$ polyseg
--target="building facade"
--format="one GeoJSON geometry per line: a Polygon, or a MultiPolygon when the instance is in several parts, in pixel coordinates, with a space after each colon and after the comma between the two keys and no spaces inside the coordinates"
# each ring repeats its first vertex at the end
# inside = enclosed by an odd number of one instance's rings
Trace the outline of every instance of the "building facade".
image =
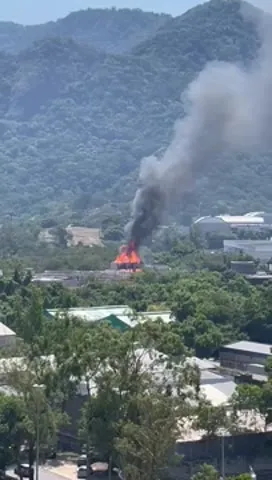
{"type": "Polygon", "coordinates": [[[207,216],[198,218],[194,223],[193,226],[198,228],[200,232],[204,234],[211,233],[215,234],[220,235],[230,236],[235,230],[248,230],[255,231],[270,230],[272,227],[272,214],[266,214],[263,212],[251,212],[244,215],[234,215],[236,216],[229,215],[207,216]]]}
{"type": "Polygon", "coordinates": [[[223,244],[224,246],[224,252],[237,254],[241,253],[245,255],[248,255],[253,258],[261,261],[267,263],[271,260],[272,256],[272,240],[239,240],[233,239],[235,240],[224,240],[223,244]]]}
{"type": "Polygon", "coordinates": [[[244,372],[252,372],[255,367],[260,366],[259,371],[265,372],[265,367],[267,360],[272,354],[272,345],[257,343],[258,342],[241,341],[221,347],[220,352],[220,366],[230,369],[237,370],[244,372]]]}

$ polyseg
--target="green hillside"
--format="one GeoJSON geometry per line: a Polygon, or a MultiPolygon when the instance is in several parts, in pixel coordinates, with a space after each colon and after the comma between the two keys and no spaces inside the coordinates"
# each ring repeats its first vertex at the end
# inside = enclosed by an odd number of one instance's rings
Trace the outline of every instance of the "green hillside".
{"type": "Polygon", "coordinates": [[[144,12],[138,9],[123,9],[117,10],[113,8],[111,9],[89,9],[71,13],[66,17],[55,22],[50,22],[40,25],[25,26],[9,22],[0,22],[0,49],[10,53],[16,53],[30,47],[34,42],[50,37],[54,37],[71,38],[79,42],[110,53],[122,53],[128,51],[135,46],[141,41],[153,35],[170,17],[169,15],[144,12]]]}
{"type": "MultiPolygon", "coordinates": [[[[174,122],[182,113],[181,92],[208,61],[217,59],[248,62],[255,54],[259,44],[258,36],[252,24],[243,20],[240,14],[238,0],[213,0],[175,19],[168,20],[156,35],[136,46],[131,54],[115,55],[99,51],[69,38],[47,38],[14,56],[2,53],[0,59],[0,138],[1,214],[26,215],[61,215],[66,213],[73,218],[87,218],[90,211],[107,203],[126,205],[134,196],[140,159],[167,145],[171,137],[174,122]]],[[[271,162],[263,158],[228,158],[203,180],[186,204],[185,211],[197,213],[201,204],[201,215],[226,208],[230,211],[272,209],[270,182],[272,171],[271,162]]],[[[79,16],[81,28],[84,17],[81,12],[79,16]]],[[[131,21],[133,25],[135,11],[131,11],[131,21]]]]}

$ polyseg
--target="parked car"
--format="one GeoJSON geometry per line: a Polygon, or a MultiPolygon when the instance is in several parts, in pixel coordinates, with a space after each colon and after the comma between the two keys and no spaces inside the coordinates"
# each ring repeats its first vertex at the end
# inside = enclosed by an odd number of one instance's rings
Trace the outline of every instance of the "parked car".
{"type": "Polygon", "coordinates": [[[87,465],[82,465],[77,468],[77,478],[80,479],[86,479],[87,477],[87,465]]]}
{"type": "Polygon", "coordinates": [[[30,468],[29,464],[25,463],[21,464],[19,464],[19,465],[15,467],[14,472],[17,475],[22,478],[33,478],[34,474],[34,470],[33,467],[30,468]]]}
{"type": "MultiPolygon", "coordinates": [[[[102,478],[108,478],[109,475],[108,470],[108,463],[104,462],[95,462],[90,465],[90,477],[94,480],[98,480],[102,478]]],[[[77,478],[80,479],[86,479],[87,477],[87,467],[86,463],[84,464],[86,465],[82,464],[77,468],[77,478]]],[[[121,472],[118,468],[114,468],[112,469],[111,478],[114,479],[118,479],[123,480],[123,477],[121,472]]],[[[78,463],[80,463],[84,461],[83,455],[78,459],[78,463]]],[[[87,460],[85,457],[85,462],[87,462],[87,460]]]]}
{"type": "Polygon", "coordinates": [[[79,456],[77,460],[77,467],[86,466],[87,464],[87,455],[85,454],[83,454],[79,456]]]}

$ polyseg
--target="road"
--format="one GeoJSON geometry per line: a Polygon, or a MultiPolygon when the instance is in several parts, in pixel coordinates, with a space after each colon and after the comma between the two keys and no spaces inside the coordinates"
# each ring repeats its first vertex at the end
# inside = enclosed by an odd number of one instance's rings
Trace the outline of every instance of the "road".
{"type": "MultiPolygon", "coordinates": [[[[52,472],[45,468],[41,467],[39,469],[39,480],[67,480],[67,476],[63,476],[52,472]]],[[[7,469],[7,474],[14,477],[15,479],[19,479],[18,478],[14,473],[14,469],[9,469],[8,471],[7,469]]]]}

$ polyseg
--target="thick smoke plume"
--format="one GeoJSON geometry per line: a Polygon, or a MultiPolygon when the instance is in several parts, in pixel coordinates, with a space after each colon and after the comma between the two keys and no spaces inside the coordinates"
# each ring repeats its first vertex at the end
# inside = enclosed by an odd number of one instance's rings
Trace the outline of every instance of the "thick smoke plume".
{"type": "Polygon", "coordinates": [[[260,9],[262,9],[266,12],[272,13],[272,4],[271,0],[250,0],[250,3],[256,7],[260,9]]]}
{"type": "Polygon", "coordinates": [[[220,162],[223,153],[241,153],[264,152],[272,147],[272,69],[271,24],[262,26],[263,44],[259,52],[258,57],[248,69],[229,63],[218,62],[210,63],[189,86],[186,95],[186,103],[188,107],[184,118],[177,122],[174,132],[173,139],[160,161],[155,157],[150,157],[142,161],[140,176],[141,188],[137,191],[132,208],[132,219],[128,227],[130,239],[135,242],[136,247],[157,228],[160,224],[164,210],[191,188],[198,177],[209,172],[215,162],[220,162]]]}

